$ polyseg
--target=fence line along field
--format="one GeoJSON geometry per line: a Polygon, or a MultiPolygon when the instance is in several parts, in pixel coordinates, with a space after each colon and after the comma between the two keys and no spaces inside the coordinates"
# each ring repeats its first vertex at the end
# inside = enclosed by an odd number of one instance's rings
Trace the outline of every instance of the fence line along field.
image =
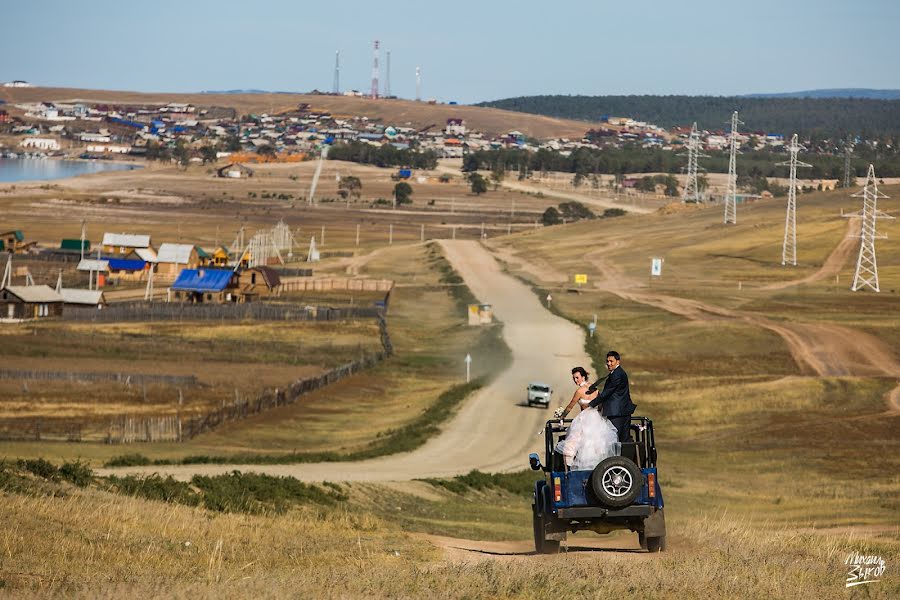
{"type": "Polygon", "coordinates": [[[339,366],[383,351],[378,322],[372,317],[341,321],[285,320],[198,321],[106,322],[101,324],[62,321],[3,325],[0,352],[4,368],[0,375],[0,421],[9,434],[21,430],[15,437],[40,437],[42,421],[45,436],[55,429],[70,437],[77,426],[80,438],[91,433],[102,436],[111,421],[126,416],[166,417],[178,415],[186,421],[220,407],[255,399],[265,390],[288,387],[295,381],[319,376],[339,366]]]}

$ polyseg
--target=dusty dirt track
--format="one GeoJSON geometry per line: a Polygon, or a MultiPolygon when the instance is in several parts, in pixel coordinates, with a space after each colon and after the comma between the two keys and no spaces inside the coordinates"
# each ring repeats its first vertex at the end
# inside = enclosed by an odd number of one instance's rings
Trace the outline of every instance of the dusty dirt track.
{"type": "MultiPolygon", "coordinates": [[[[467,473],[473,469],[494,472],[518,469],[527,466],[527,453],[540,450],[543,438],[535,435],[552,411],[522,406],[526,384],[531,380],[541,380],[551,384],[556,393],[551,407],[566,403],[574,390],[569,373],[573,366],[580,365],[590,369],[590,362],[583,349],[583,332],[573,324],[549,313],[524,284],[501,272],[499,265],[483,246],[473,241],[443,241],[444,253],[478,299],[493,306],[495,316],[504,323],[504,337],[512,352],[512,365],[492,382],[471,397],[440,435],[413,453],[360,462],[284,465],[193,465],[100,470],[100,474],[144,473],[157,472],[188,481],[194,474],[210,475],[230,472],[235,469],[293,477],[306,481],[399,481],[425,477],[444,477],[467,473]]],[[[476,353],[472,360],[480,360],[476,353]]]]}

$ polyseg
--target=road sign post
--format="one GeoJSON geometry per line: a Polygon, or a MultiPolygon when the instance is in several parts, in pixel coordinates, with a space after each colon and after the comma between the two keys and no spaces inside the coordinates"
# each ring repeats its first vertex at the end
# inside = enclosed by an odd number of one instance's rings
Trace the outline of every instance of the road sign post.
{"type": "Polygon", "coordinates": [[[470,370],[472,359],[470,354],[467,354],[465,358],[466,370],[466,383],[470,383],[470,376],[471,368],[470,370]]]}

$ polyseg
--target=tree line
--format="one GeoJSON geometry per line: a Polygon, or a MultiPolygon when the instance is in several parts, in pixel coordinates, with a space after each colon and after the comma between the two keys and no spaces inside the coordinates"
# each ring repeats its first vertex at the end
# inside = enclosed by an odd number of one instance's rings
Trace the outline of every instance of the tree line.
{"type": "Polygon", "coordinates": [[[390,144],[385,144],[377,146],[357,141],[333,144],[328,152],[328,159],[341,160],[384,167],[405,167],[421,169],[433,169],[437,167],[437,154],[430,150],[420,152],[414,149],[400,149],[390,144]]]}
{"type": "Polygon", "coordinates": [[[668,128],[679,126],[688,127],[696,121],[703,130],[725,130],[732,111],[737,110],[748,131],[762,131],[787,135],[797,133],[805,137],[815,132],[844,139],[849,135],[858,135],[865,139],[874,139],[884,135],[897,136],[900,132],[900,100],[882,100],[859,98],[770,98],[699,96],[616,96],[541,95],[510,98],[486,102],[477,105],[548,116],[597,122],[608,116],[628,117],[668,128]]]}
{"type": "MultiPolygon", "coordinates": [[[[685,170],[687,159],[682,154],[659,148],[644,148],[636,143],[619,148],[579,148],[567,155],[553,150],[541,149],[533,152],[521,149],[480,150],[466,154],[463,160],[463,171],[485,170],[518,173],[521,179],[530,173],[556,171],[583,175],[599,174],[680,173],[685,170]]],[[[752,177],[787,177],[787,167],[777,164],[788,160],[788,154],[783,151],[744,149],[737,161],[737,174],[752,177]]],[[[900,177],[900,152],[880,150],[867,146],[859,146],[853,150],[850,172],[858,177],[865,177],[869,163],[874,164],[876,175],[883,177],[900,177]]],[[[813,166],[800,172],[802,178],[842,179],[844,174],[844,156],[840,154],[804,154],[800,158],[813,166]]],[[[725,151],[708,151],[709,157],[700,159],[700,168],[709,172],[728,173],[729,154],[725,151]]]]}

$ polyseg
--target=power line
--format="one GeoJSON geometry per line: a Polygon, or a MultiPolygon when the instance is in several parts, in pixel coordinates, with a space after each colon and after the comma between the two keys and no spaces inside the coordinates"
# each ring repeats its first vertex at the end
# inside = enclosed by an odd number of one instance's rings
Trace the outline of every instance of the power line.
{"type": "Polygon", "coordinates": [[[694,122],[688,140],[687,148],[688,152],[687,180],[682,197],[682,202],[688,202],[699,203],[701,199],[698,182],[698,159],[707,156],[700,153],[700,138],[696,122],[694,122]]]}

